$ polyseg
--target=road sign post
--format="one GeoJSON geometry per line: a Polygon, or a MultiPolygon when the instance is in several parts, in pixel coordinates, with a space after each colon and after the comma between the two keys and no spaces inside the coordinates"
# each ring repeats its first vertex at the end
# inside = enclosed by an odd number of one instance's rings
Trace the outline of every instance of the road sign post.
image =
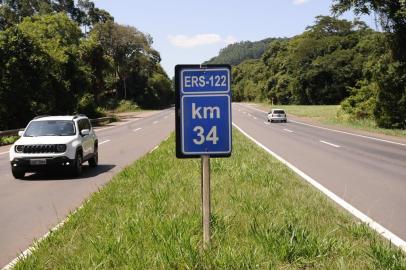
{"type": "Polygon", "coordinates": [[[176,127],[176,156],[179,158],[201,158],[201,181],[202,203],[203,243],[204,248],[208,247],[210,243],[210,157],[230,157],[232,149],[231,90],[231,67],[228,65],[210,65],[206,66],[196,65],[176,65],[175,70],[176,127]]]}

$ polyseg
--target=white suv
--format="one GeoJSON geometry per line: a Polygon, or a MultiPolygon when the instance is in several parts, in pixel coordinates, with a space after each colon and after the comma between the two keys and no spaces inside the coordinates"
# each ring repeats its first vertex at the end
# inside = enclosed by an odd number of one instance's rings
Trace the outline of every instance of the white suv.
{"type": "Polygon", "coordinates": [[[77,115],[75,116],[54,116],[36,117],[29,123],[25,130],[19,132],[20,139],[16,141],[10,149],[10,156],[11,168],[13,176],[18,179],[23,178],[26,172],[34,172],[50,168],[66,168],[76,176],[80,175],[82,171],[82,163],[88,160],[90,167],[96,167],[98,164],[98,140],[89,120],[85,115],[77,115]]]}
{"type": "Polygon", "coordinates": [[[285,111],[281,109],[273,109],[268,113],[267,120],[268,118],[268,122],[287,122],[287,116],[285,111]]]}

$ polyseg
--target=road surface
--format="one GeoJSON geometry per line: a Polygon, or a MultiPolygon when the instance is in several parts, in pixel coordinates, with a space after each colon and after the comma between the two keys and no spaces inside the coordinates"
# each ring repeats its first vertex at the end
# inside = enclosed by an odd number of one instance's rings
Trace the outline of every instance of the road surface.
{"type": "Polygon", "coordinates": [[[296,121],[290,121],[288,116],[288,123],[267,123],[266,113],[252,106],[245,104],[233,104],[233,122],[248,134],[281,157],[314,179],[328,189],[402,239],[406,240],[406,140],[398,139],[382,139],[345,132],[336,131],[332,129],[321,128],[317,126],[296,121]]]}
{"type": "Polygon", "coordinates": [[[12,177],[9,163],[8,152],[9,147],[0,147],[0,268],[7,264],[21,252],[30,246],[34,240],[40,238],[61,221],[72,211],[81,205],[83,201],[105,184],[118,172],[123,168],[150,151],[170,134],[174,129],[174,109],[170,109],[152,113],[144,113],[145,117],[134,118],[118,123],[118,126],[103,128],[96,131],[99,139],[99,166],[94,169],[85,167],[82,176],[76,179],[71,179],[66,176],[33,174],[27,175],[25,180],[17,180],[12,177]]]}

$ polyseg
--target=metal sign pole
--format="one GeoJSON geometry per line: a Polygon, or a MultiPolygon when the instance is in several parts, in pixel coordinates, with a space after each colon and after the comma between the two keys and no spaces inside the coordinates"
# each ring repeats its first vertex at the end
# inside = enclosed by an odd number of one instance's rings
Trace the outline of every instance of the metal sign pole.
{"type": "Polygon", "coordinates": [[[202,170],[201,179],[202,201],[202,212],[203,234],[203,248],[207,248],[210,244],[210,210],[211,212],[210,205],[210,155],[201,155],[201,162],[202,170]]]}

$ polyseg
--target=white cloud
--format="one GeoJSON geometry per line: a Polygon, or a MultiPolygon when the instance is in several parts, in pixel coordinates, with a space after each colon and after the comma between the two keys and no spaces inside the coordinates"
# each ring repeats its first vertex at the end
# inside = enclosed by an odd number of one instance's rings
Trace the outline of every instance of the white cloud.
{"type": "Polygon", "coordinates": [[[176,35],[171,35],[169,36],[169,40],[171,44],[177,47],[186,48],[190,48],[199,46],[210,45],[214,44],[223,43],[227,45],[233,43],[237,41],[235,37],[231,36],[228,36],[224,38],[221,36],[217,34],[197,34],[192,36],[188,36],[180,34],[176,35]]]}
{"type": "Polygon", "coordinates": [[[301,5],[306,3],[310,1],[311,0],[294,0],[293,3],[295,5],[301,5]]]}

